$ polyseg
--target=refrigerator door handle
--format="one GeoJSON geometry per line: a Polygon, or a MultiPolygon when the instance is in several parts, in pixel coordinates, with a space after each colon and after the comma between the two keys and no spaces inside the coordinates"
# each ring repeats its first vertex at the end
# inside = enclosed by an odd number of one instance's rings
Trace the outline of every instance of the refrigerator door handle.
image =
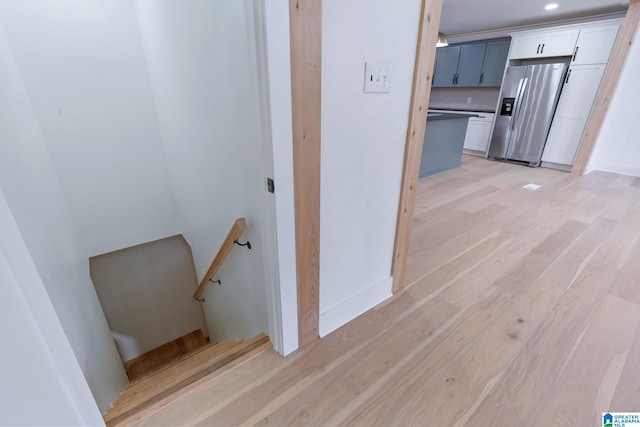
{"type": "Polygon", "coordinates": [[[511,122],[510,130],[513,130],[515,126],[517,120],[519,109],[523,99],[528,80],[528,78],[521,78],[519,82],[517,92],[516,99],[513,110],[512,115],[513,116],[511,122]]]}

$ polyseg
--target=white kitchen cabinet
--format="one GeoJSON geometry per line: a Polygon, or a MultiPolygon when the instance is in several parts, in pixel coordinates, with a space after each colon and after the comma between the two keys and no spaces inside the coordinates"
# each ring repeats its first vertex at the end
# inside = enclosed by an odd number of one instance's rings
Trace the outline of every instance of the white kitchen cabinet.
{"type": "Polygon", "coordinates": [[[595,64],[593,65],[576,65],[571,67],[567,75],[554,117],[551,129],[543,152],[542,161],[557,164],[572,165],[588,118],[594,102],[607,64],[595,64]]]}
{"type": "Polygon", "coordinates": [[[573,165],[574,160],[586,123],[586,119],[566,118],[554,118],[554,122],[549,134],[542,157],[542,162],[552,163],[558,165],[573,165]]]}
{"type": "Polygon", "coordinates": [[[523,33],[514,33],[512,36],[512,43],[509,58],[514,59],[541,58],[545,57],[566,56],[573,55],[580,29],[576,28],[571,29],[549,30],[545,30],[523,33]]]}
{"type": "Polygon", "coordinates": [[[473,117],[469,118],[463,149],[466,150],[470,150],[469,154],[475,154],[484,156],[488,146],[491,132],[491,128],[494,116],[492,113],[473,113],[479,115],[479,117],[473,117]]]}
{"type": "Polygon", "coordinates": [[[580,30],[580,32],[572,60],[572,65],[595,64],[605,64],[607,63],[619,30],[619,25],[608,25],[584,28],[580,30]]]}

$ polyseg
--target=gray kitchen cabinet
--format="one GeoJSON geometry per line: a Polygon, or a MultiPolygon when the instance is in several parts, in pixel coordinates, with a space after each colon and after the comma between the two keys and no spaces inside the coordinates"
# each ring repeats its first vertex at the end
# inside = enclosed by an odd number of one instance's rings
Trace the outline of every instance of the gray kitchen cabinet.
{"type": "Polygon", "coordinates": [[[455,76],[457,72],[461,48],[458,44],[457,46],[450,46],[437,48],[434,76],[432,87],[455,87],[455,76]]]}
{"type": "Polygon", "coordinates": [[[474,43],[438,48],[434,74],[433,87],[477,87],[479,83],[482,70],[482,66],[485,54],[486,43],[474,43]]]}
{"type": "Polygon", "coordinates": [[[510,46],[510,39],[491,42],[488,42],[487,44],[482,71],[480,78],[480,87],[497,87],[501,86],[502,81],[510,46]]]}
{"type": "Polygon", "coordinates": [[[477,87],[479,84],[483,66],[483,62],[485,58],[486,43],[479,43],[475,44],[466,44],[461,46],[460,56],[455,84],[456,87],[477,87]]]}
{"type": "Polygon", "coordinates": [[[437,49],[432,87],[483,87],[500,86],[508,54],[510,41],[505,39],[487,42],[475,42],[448,46],[437,49]]]}

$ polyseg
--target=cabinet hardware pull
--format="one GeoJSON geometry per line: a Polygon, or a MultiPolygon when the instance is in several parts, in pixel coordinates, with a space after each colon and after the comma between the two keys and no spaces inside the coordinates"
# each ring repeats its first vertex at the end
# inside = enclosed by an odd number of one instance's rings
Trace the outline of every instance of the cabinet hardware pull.
{"type": "Polygon", "coordinates": [[[565,82],[565,84],[568,84],[572,70],[570,69],[567,75],[565,82]]]}
{"type": "Polygon", "coordinates": [[[540,54],[541,52],[541,55],[544,51],[545,44],[543,42],[541,50],[540,54]]]}
{"type": "Polygon", "coordinates": [[[577,53],[578,55],[579,46],[576,46],[573,57],[572,61],[576,62],[577,53]]]}
{"type": "Polygon", "coordinates": [[[540,49],[541,45],[539,44],[538,43],[537,54],[540,54],[540,49]]]}
{"type": "Polygon", "coordinates": [[[479,84],[482,84],[483,83],[483,79],[484,73],[481,73],[480,77],[479,84]]]}

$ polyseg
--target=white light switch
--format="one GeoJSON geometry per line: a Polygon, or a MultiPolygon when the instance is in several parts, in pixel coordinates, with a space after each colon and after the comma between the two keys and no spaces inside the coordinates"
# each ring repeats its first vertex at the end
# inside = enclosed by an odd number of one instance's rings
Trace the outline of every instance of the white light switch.
{"type": "Polygon", "coordinates": [[[365,63],[365,69],[364,92],[367,93],[385,93],[389,92],[390,83],[389,72],[389,65],[380,63],[365,63]]]}

